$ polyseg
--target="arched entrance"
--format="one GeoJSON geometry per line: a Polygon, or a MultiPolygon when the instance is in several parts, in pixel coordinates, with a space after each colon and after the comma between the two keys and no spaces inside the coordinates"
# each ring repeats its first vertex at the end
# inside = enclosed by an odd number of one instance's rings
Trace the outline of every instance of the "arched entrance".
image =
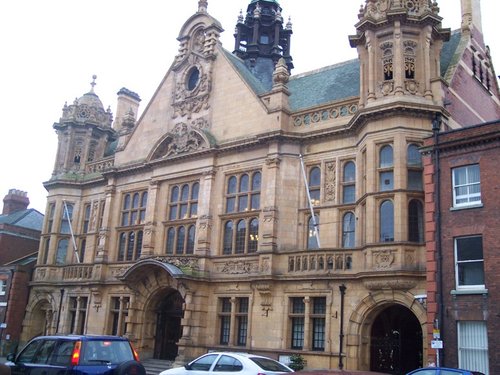
{"type": "Polygon", "coordinates": [[[156,322],[154,346],[154,358],[159,359],[174,360],[178,353],[178,348],[177,343],[182,335],[182,330],[181,321],[183,313],[183,309],[182,309],[184,301],[180,294],[177,290],[170,290],[160,301],[156,310],[156,322]]]}
{"type": "Polygon", "coordinates": [[[375,371],[398,375],[403,374],[422,366],[423,354],[422,329],[420,323],[414,314],[406,307],[399,305],[393,305],[381,311],[374,320],[371,329],[370,362],[370,370],[375,371]]]}

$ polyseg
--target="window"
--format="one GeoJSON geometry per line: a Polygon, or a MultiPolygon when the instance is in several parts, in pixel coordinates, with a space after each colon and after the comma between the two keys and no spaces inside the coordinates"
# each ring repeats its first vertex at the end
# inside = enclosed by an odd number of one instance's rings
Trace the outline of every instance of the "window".
{"type": "Polygon", "coordinates": [[[135,193],[128,193],[124,195],[121,214],[121,226],[131,226],[135,225],[144,224],[145,220],[145,213],[147,204],[147,200],[148,192],[137,192],[135,193]]]}
{"type": "Polygon", "coordinates": [[[342,248],[350,248],[355,246],[355,216],[353,212],[348,212],[343,216],[342,235],[342,248]]]}
{"type": "Polygon", "coordinates": [[[195,218],[197,217],[199,188],[199,183],[195,182],[193,183],[187,183],[182,185],[173,186],[171,190],[169,208],[169,220],[178,220],[182,219],[195,218]]]}
{"type": "Polygon", "coordinates": [[[305,306],[303,297],[292,297],[290,301],[291,338],[291,349],[302,349],[304,344],[305,312],[305,306]]]}
{"type": "Polygon", "coordinates": [[[319,167],[314,167],[310,169],[309,174],[308,187],[311,200],[311,204],[314,206],[318,206],[320,204],[321,182],[321,171],[319,167]]]}
{"type": "Polygon", "coordinates": [[[87,309],[88,297],[69,297],[69,306],[70,328],[70,333],[75,334],[83,334],[85,325],[87,309]]]}
{"type": "Polygon", "coordinates": [[[79,250],[78,252],[79,258],[78,258],[80,262],[82,262],[84,261],[86,246],[86,240],[84,237],[80,242],[80,246],[78,250],[79,250]]]}
{"type": "Polygon", "coordinates": [[[386,81],[393,80],[393,46],[391,42],[384,42],[380,47],[382,50],[383,75],[384,80],[386,81]]]}
{"type": "Polygon", "coordinates": [[[423,205],[421,201],[414,199],[412,199],[409,204],[408,213],[408,240],[412,242],[423,242],[424,240],[423,205]]]}
{"type": "Polygon", "coordinates": [[[243,370],[243,366],[241,362],[237,359],[232,356],[226,355],[221,355],[221,356],[217,362],[213,369],[213,372],[240,372],[243,370]]]}
{"type": "Polygon", "coordinates": [[[219,343],[222,345],[230,345],[245,346],[247,345],[248,323],[248,317],[249,297],[235,297],[231,298],[227,297],[219,298],[219,311],[220,333],[220,339],[219,343]],[[234,321],[234,329],[236,330],[233,334],[231,331],[232,321],[234,321]]]}
{"type": "Polygon", "coordinates": [[[90,217],[91,209],[91,205],[89,204],[85,204],[84,209],[84,213],[82,229],[82,233],[84,233],[84,234],[88,233],[89,227],[90,217]]]}
{"type": "Polygon", "coordinates": [[[317,351],[324,351],[325,347],[325,328],[326,306],[326,297],[313,297],[312,300],[312,305],[313,309],[311,317],[312,335],[312,350],[317,351]]]}
{"type": "Polygon", "coordinates": [[[393,190],[394,186],[393,167],[393,149],[391,145],[386,145],[381,147],[379,155],[379,190],[384,191],[393,190]]]}
{"type": "Polygon", "coordinates": [[[69,241],[67,238],[66,238],[59,240],[59,241],[56,253],[56,262],[55,260],[56,265],[61,265],[66,264],[67,253],[69,241]]]}
{"type": "Polygon", "coordinates": [[[423,190],[423,181],[422,177],[423,171],[423,167],[418,145],[414,144],[409,144],[407,151],[407,165],[408,181],[407,183],[408,189],[415,190],[423,190]]]}
{"type": "Polygon", "coordinates": [[[110,334],[115,335],[122,336],[127,332],[126,327],[126,320],[128,316],[128,312],[130,300],[129,297],[112,297],[111,300],[110,314],[111,316],[111,329],[110,334]]]}
{"type": "Polygon", "coordinates": [[[6,293],[7,284],[5,280],[0,280],[0,295],[5,295],[6,293]]]}
{"type": "Polygon", "coordinates": [[[394,241],[394,211],[393,202],[389,200],[384,200],[380,206],[380,242],[390,242],[394,241]]]}
{"type": "Polygon", "coordinates": [[[314,215],[309,217],[308,222],[307,243],[307,249],[315,249],[319,248],[318,240],[319,232],[319,217],[318,215],[314,215]]]}
{"type": "Polygon", "coordinates": [[[458,345],[459,367],[473,371],[478,371],[488,375],[489,364],[488,361],[488,346],[487,327],[485,321],[458,321],[458,345]]]}
{"type": "Polygon", "coordinates": [[[60,233],[65,234],[70,234],[71,230],[70,231],[71,222],[73,214],[73,206],[72,204],[64,203],[62,208],[62,212],[60,229],[60,233]]]}
{"type": "Polygon", "coordinates": [[[142,249],[143,230],[136,230],[138,231],[121,232],[119,237],[118,261],[129,261],[138,259],[141,255],[142,249]]]}
{"type": "Polygon", "coordinates": [[[224,225],[223,244],[223,254],[229,255],[230,254],[236,254],[253,253],[257,251],[258,247],[258,240],[259,222],[257,218],[247,218],[243,219],[226,221],[224,225]]]}
{"type": "Polygon", "coordinates": [[[453,189],[453,207],[464,207],[474,205],[481,204],[480,175],[479,165],[471,165],[452,169],[453,189]]]}
{"type": "Polygon", "coordinates": [[[193,254],[194,251],[196,228],[194,224],[191,225],[172,227],[167,228],[166,254],[171,254],[184,255],[193,254]]]}
{"type": "Polygon", "coordinates": [[[245,173],[237,176],[230,176],[227,181],[226,200],[226,213],[251,211],[260,209],[261,172],[255,172],[252,174],[245,173]]]}
{"type": "Polygon", "coordinates": [[[55,212],[55,203],[50,203],[49,206],[48,210],[47,223],[47,233],[51,233],[53,228],[53,223],[55,212]]]}
{"type": "Polygon", "coordinates": [[[342,183],[343,193],[343,203],[351,203],[355,202],[355,189],[356,167],[354,162],[350,161],[344,164],[343,173],[343,179],[342,183]]]}
{"type": "Polygon", "coordinates": [[[484,264],[483,255],[482,236],[472,236],[468,237],[455,238],[456,281],[457,289],[485,289],[484,276],[484,264]]]}
{"type": "Polygon", "coordinates": [[[42,256],[42,264],[44,264],[44,265],[48,263],[48,258],[50,246],[50,237],[44,239],[43,253],[42,256]]]}

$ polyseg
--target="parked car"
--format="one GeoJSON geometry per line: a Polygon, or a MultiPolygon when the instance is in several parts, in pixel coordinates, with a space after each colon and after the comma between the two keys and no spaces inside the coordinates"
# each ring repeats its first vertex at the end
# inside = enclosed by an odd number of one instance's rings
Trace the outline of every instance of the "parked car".
{"type": "Polygon", "coordinates": [[[326,370],[326,369],[321,370],[305,370],[297,371],[295,375],[389,375],[391,374],[370,371],[366,370],[357,370],[341,369],[343,370],[337,369],[330,369],[326,370]]]}
{"type": "Polygon", "coordinates": [[[453,368],[437,367],[430,367],[426,368],[422,368],[414,370],[406,375],[484,375],[483,373],[479,372],[453,368]]]}
{"type": "Polygon", "coordinates": [[[72,335],[62,335],[60,336],[40,336],[33,339],[16,355],[8,354],[6,364],[10,367],[12,375],[56,375],[64,373],[66,375],[146,375],[144,367],[139,361],[139,357],[127,338],[111,336],[72,335]]]}
{"type": "Polygon", "coordinates": [[[291,368],[273,359],[267,357],[245,353],[221,352],[210,352],[195,359],[184,366],[170,369],[161,372],[160,375],[209,375],[213,373],[215,375],[224,375],[225,373],[234,375],[237,371],[237,375],[272,375],[293,372],[291,368]]]}

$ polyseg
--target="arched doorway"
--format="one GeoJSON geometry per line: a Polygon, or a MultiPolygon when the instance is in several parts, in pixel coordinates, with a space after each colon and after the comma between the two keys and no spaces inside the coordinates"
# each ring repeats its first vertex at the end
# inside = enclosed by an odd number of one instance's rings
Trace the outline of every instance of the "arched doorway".
{"type": "Polygon", "coordinates": [[[399,305],[393,305],[380,312],[374,320],[371,329],[370,364],[370,370],[398,375],[403,374],[422,366],[423,356],[423,352],[422,329],[420,323],[414,314],[406,307],[399,305]]]}
{"type": "Polygon", "coordinates": [[[157,305],[156,314],[155,343],[154,341],[154,358],[159,359],[174,360],[178,353],[178,348],[177,343],[182,335],[182,330],[181,321],[183,314],[183,305],[184,301],[178,290],[170,290],[157,305]]]}

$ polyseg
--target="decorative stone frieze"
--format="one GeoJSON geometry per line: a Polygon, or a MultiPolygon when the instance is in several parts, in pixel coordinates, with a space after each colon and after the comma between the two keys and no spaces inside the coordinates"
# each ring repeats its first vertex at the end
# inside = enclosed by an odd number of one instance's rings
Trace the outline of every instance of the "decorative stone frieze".
{"type": "Polygon", "coordinates": [[[358,101],[353,101],[345,104],[329,107],[321,110],[313,111],[294,116],[292,118],[292,122],[295,127],[309,126],[336,119],[340,118],[354,115],[358,110],[358,101]]]}

